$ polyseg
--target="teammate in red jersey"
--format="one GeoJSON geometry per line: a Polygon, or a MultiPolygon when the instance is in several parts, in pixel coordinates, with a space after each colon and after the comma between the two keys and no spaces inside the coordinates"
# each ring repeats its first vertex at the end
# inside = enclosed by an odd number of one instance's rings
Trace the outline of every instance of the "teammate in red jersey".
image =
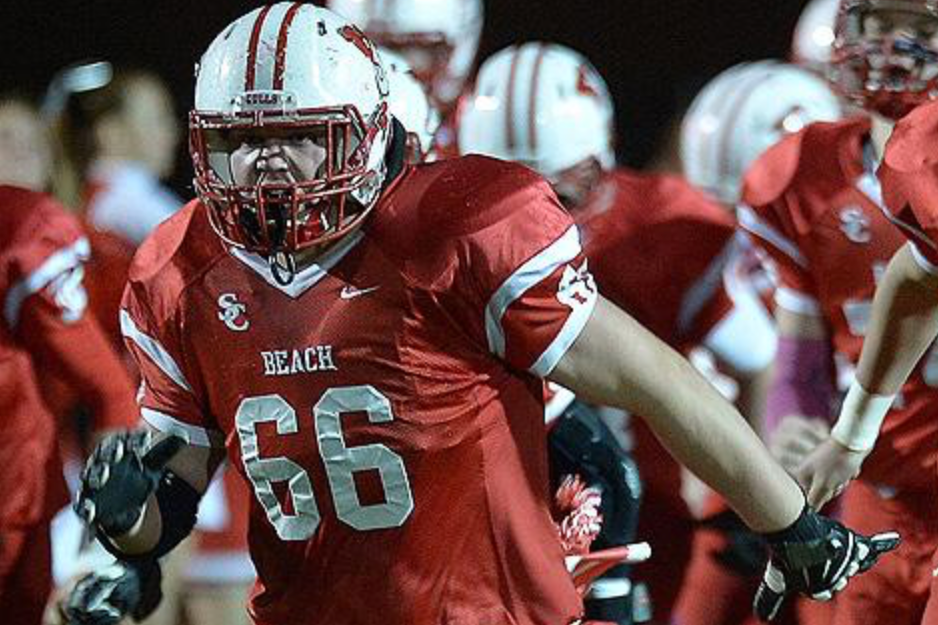
{"type": "MultiPolygon", "coordinates": [[[[548,178],[580,227],[590,266],[607,296],[671,346],[684,352],[705,344],[740,381],[745,412],[752,412],[759,403],[758,380],[774,354],[774,336],[767,314],[750,291],[733,301],[723,275],[735,252],[735,223],[728,211],[677,176],[643,175],[613,166],[613,106],[604,82],[586,58],[565,47],[535,42],[503,50],[482,63],[473,95],[467,103],[460,135],[461,152],[487,154],[526,163],[548,178]]],[[[635,455],[645,485],[638,536],[654,545],[655,557],[636,571],[637,578],[649,582],[656,621],[667,622],[688,559],[694,520],[681,494],[681,471],[641,420],[632,425],[635,455]]]]}
{"type": "MultiPolygon", "coordinates": [[[[824,79],[803,68],[773,60],[742,63],[722,71],[705,86],[695,98],[682,122],[681,153],[684,169],[689,181],[713,195],[734,215],[740,200],[744,172],[756,158],[779,140],[818,120],[831,121],[841,118],[841,102],[824,79]]],[[[683,625],[729,625],[752,621],[745,600],[758,585],[765,556],[763,543],[743,526],[719,498],[711,494],[706,505],[706,513],[695,532],[692,558],[675,609],[674,622],[683,625]]],[[[753,416],[762,422],[761,433],[773,453],[788,470],[795,468],[791,458],[803,452],[805,433],[815,434],[824,425],[784,413],[788,406],[778,406],[777,393],[770,393],[766,406],[753,416]]],[[[749,237],[742,236],[734,283],[757,292],[769,310],[773,310],[776,286],[774,264],[749,237]]],[[[798,601],[787,622],[829,624],[832,604],[798,601]]],[[[789,349],[789,337],[780,337],[778,354],[789,349]]]]}
{"type": "Polygon", "coordinates": [[[458,155],[458,130],[465,96],[469,89],[483,25],[484,3],[479,0],[328,0],[327,6],[362,29],[377,44],[401,54],[407,61],[429,94],[432,106],[438,110],[441,120],[434,135],[430,159],[449,158],[458,155]]]}
{"type": "MultiPolygon", "coordinates": [[[[835,364],[839,364],[841,376],[851,376],[869,323],[872,296],[891,256],[903,245],[903,237],[881,211],[881,191],[874,171],[894,120],[927,96],[915,74],[902,69],[928,60],[932,72],[938,50],[928,39],[938,31],[938,13],[930,2],[877,3],[849,1],[842,3],[832,61],[844,93],[863,106],[870,117],[854,117],[836,124],[815,124],[768,151],[747,174],[742,224],[765,245],[778,263],[783,285],[777,297],[780,334],[790,340],[790,349],[781,352],[777,367],[790,415],[828,417],[836,392],[835,364]],[[877,80],[890,80],[890,90],[875,89],[877,80]]],[[[841,507],[844,522],[861,527],[888,523],[899,528],[910,539],[875,572],[840,597],[835,608],[834,624],[938,622],[938,610],[931,606],[932,558],[938,543],[938,514],[929,503],[934,486],[938,405],[932,380],[923,364],[903,388],[884,424],[877,447],[842,417],[827,435],[821,430],[807,446],[796,473],[803,480],[813,504],[820,505],[838,491],[839,483],[828,489],[828,473],[843,462],[855,468],[865,459],[861,479],[847,490],[841,507]]],[[[848,393],[843,409],[849,412],[860,397],[855,390],[848,393]]],[[[890,404],[879,401],[883,417],[890,404]]]]}
{"type": "Polygon", "coordinates": [[[0,418],[3,435],[0,449],[0,610],[10,622],[39,625],[52,584],[49,520],[68,501],[56,441],[56,423],[41,399],[39,383],[43,377],[62,377],[90,407],[96,417],[95,428],[101,431],[135,424],[132,385],[96,323],[85,314],[86,297],[82,285],[82,262],[87,258],[88,244],[74,219],[53,199],[26,186],[41,187],[47,178],[47,161],[41,157],[44,145],[38,115],[26,102],[3,97],[0,101],[0,229],[0,299],[3,313],[0,323],[0,418]]]}
{"type": "MultiPolygon", "coordinates": [[[[579,618],[582,609],[549,515],[542,382],[544,375],[596,402],[638,411],[679,458],[724,494],[748,523],[767,534],[775,555],[758,607],[767,617],[791,591],[827,597],[897,542],[894,534],[867,539],[811,511],[794,481],[774,462],[742,419],[688,364],[597,293],[573,223],[541,177],[521,167],[480,156],[405,167],[403,128],[387,114],[387,78],[374,46],[360,31],[329,11],[297,2],[258,8],[231,24],[212,43],[200,62],[189,129],[199,197],[162,225],[137,253],[122,310],[122,328],[143,372],[142,415],[166,435],[151,447],[141,435],[114,436],[101,445],[86,468],[78,510],[140,580],[156,572],[155,558],[172,548],[191,528],[198,499],[223,449],[254,490],[250,545],[259,578],[250,605],[256,623],[569,623],[579,618]]],[[[67,610],[74,618],[130,612],[122,577],[93,575],[73,593],[67,610]]]]}

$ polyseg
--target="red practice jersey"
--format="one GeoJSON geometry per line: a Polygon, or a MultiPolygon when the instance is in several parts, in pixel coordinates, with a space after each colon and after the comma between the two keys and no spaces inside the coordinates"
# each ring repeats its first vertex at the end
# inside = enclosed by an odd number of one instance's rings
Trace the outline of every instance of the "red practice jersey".
{"type": "Polygon", "coordinates": [[[938,160],[934,153],[935,142],[938,138],[938,102],[933,101],[918,107],[897,123],[890,137],[878,175],[881,181],[884,203],[892,219],[915,245],[915,249],[933,266],[938,265],[938,174],[938,160]]]}
{"type": "MultiPolygon", "coordinates": [[[[798,313],[822,316],[828,326],[834,351],[853,366],[857,362],[868,323],[876,281],[893,254],[905,241],[883,212],[879,182],[863,160],[871,126],[866,118],[854,118],[834,123],[817,123],[787,138],[766,152],[749,171],[744,187],[741,223],[776,260],[781,282],[776,301],[782,307],[798,313]]],[[[901,488],[915,488],[927,485],[934,479],[938,408],[935,392],[938,377],[920,365],[903,388],[902,396],[885,422],[875,450],[863,465],[863,478],[880,485],[901,488]]]]}
{"type": "Polygon", "coordinates": [[[36,318],[51,312],[66,321],[76,321],[84,313],[84,294],[80,287],[82,261],[88,257],[89,247],[76,221],[48,196],[16,187],[0,186],[0,298],[4,306],[0,325],[0,467],[0,527],[14,527],[32,524],[53,512],[67,501],[55,443],[55,423],[41,399],[33,363],[34,349],[42,343],[37,331],[36,318]]]}
{"type": "Polygon", "coordinates": [[[276,283],[264,258],[224,247],[209,225],[204,207],[195,201],[164,223],[136,254],[121,316],[122,329],[145,377],[141,413],[156,429],[178,433],[197,445],[226,445],[232,465],[245,475],[253,492],[249,542],[259,578],[250,606],[256,622],[284,624],[333,623],[399,625],[462,623],[567,624],[582,612],[549,512],[542,376],[550,372],[587,322],[597,296],[575,227],[544,181],[523,167],[479,156],[406,168],[386,190],[365,227],[341,241],[285,287],[276,283]]]}
{"type": "Polygon", "coordinates": [[[601,292],[674,348],[686,350],[702,339],[733,305],[724,288],[723,273],[732,256],[735,224],[727,212],[680,177],[660,174],[640,174],[618,169],[606,176],[584,206],[574,212],[593,271],[601,287],[601,292]]]}

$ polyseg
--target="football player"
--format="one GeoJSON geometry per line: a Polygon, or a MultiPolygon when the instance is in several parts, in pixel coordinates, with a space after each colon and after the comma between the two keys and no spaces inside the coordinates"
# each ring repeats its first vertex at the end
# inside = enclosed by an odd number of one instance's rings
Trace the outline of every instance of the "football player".
{"type": "Polygon", "coordinates": [[[398,53],[405,59],[427,91],[432,105],[439,112],[441,121],[434,135],[432,158],[446,158],[458,155],[457,134],[461,104],[468,87],[479,45],[483,24],[483,0],[328,0],[327,7],[356,24],[378,45],[398,53]]]}
{"type": "MultiPolygon", "coordinates": [[[[504,49],[482,63],[473,94],[465,106],[460,132],[460,152],[487,154],[522,162],[546,176],[582,230],[585,250],[605,294],[673,347],[686,352],[697,344],[710,348],[722,365],[741,382],[741,403],[751,415],[760,403],[760,379],[774,352],[774,334],[767,314],[751,291],[739,290],[735,302],[722,277],[735,253],[734,222],[728,211],[675,175],[641,175],[615,166],[613,148],[613,105],[604,81],[584,57],[560,45],[531,43],[504,49]]],[[[690,552],[693,518],[681,494],[681,471],[640,421],[634,424],[635,454],[646,487],[638,534],[653,543],[656,556],[636,572],[650,587],[656,619],[666,623],[690,552]]]]}
{"type": "Polygon", "coordinates": [[[0,424],[3,434],[0,444],[0,611],[8,622],[39,625],[52,585],[49,519],[68,502],[57,445],[57,425],[41,398],[40,382],[47,377],[61,377],[92,410],[97,432],[135,425],[133,386],[97,323],[85,311],[86,295],[82,285],[83,265],[90,248],[76,221],[52,198],[40,192],[48,180],[48,145],[44,127],[32,105],[18,98],[0,97],[0,238],[0,300],[4,306],[0,323],[0,424]]]}
{"type": "MultiPolygon", "coordinates": [[[[894,121],[931,96],[938,67],[938,13],[933,2],[913,0],[894,2],[843,0],[838,18],[830,68],[834,85],[866,113],[837,123],[815,123],[767,151],[746,175],[741,224],[762,243],[777,262],[783,284],[776,296],[779,331],[784,340],[775,364],[779,416],[826,418],[836,404],[840,378],[850,380],[869,323],[872,295],[891,257],[905,242],[881,210],[881,191],[875,172],[894,121]]],[[[901,397],[876,397],[873,403],[881,419],[892,406],[875,451],[870,430],[856,430],[855,411],[869,409],[871,396],[855,383],[844,400],[842,416],[827,434],[823,428],[806,438],[795,472],[808,490],[809,500],[819,507],[840,490],[844,481],[833,477],[848,466],[851,478],[864,459],[863,473],[841,500],[842,520],[860,526],[893,523],[911,539],[872,576],[840,597],[835,607],[834,624],[919,623],[930,600],[932,558],[938,543],[938,512],[928,502],[935,486],[935,437],[938,433],[938,401],[924,365],[902,389],[901,397]]]]}
{"type": "MultiPolygon", "coordinates": [[[[681,126],[681,155],[688,180],[715,197],[734,214],[740,199],[743,175],[754,160],[777,141],[815,121],[840,119],[841,104],[825,80],[805,69],[777,61],[742,62],[720,73],[703,88],[690,106],[681,126]]],[[[749,596],[757,585],[765,554],[763,544],[731,513],[717,496],[709,497],[704,522],[695,532],[692,559],[675,609],[676,620],[683,625],[728,624],[744,622],[750,618],[741,597],[749,596]]],[[[797,466],[792,457],[803,457],[801,450],[827,428],[821,423],[788,414],[784,428],[777,427],[780,418],[778,396],[771,394],[763,416],[762,433],[774,454],[788,470],[797,466]]],[[[744,235],[739,239],[740,254],[731,273],[734,287],[756,289],[762,299],[771,300],[777,285],[770,259],[744,235]]],[[[828,606],[806,601],[800,611],[824,611],[828,606]]],[[[784,353],[788,339],[782,336],[779,348],[784,353]]],[[[823,613],[814,622],[828,623],[823,613]]],[[[807,623],[807,615],[801,614],[802,621],[807,623]]]]}
{"type": "MultiPolygon", "coordinates": [[[[521,166],[476,156],[417,166],[404,165],[405,131],[387,112],[388,79],[374,44],[349,22],[312,4],[283,3],[256,8],[223,29],[199,62],[190,130],[197,199],[161,225],[136,255],[121,314],[122,329],[144,375],[141,414],[158,434],[128,433],[105,440],[87,465],[77,510],[133,572],[138,589],[156,576],[156,562],[192,529],[197,502],[220,458],[226,454],[253,490],[249,543],[259,577],[249,611],[257,623],[568,623],[581,617],[582,608],[549,514],[542,383],[544,376],[598,404],[621,407],[643,415],[674,454],[723,494],[752,528],[766,534],[774,556],[757,606],[768,617],[792,591],[827,598],[898,542],[895,534],[864,537],[812,511],[796,483],[772,459],[744,421],[685,361],[597,293],[575,226],[541,177],[521,166]]],[[[127,614],[125,576],[91,576],[72,596],[67,611],[76,620],[127,614]]]]}

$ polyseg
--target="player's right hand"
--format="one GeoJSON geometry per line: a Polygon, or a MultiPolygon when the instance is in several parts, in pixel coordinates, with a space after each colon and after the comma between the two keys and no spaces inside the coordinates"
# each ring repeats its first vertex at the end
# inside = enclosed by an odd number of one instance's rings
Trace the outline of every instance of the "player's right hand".
{"type": "Polygon", "coordinates": [[[809,504],[818,510],[830,500],[838,495],[845,489],[849,482],[859,475],[862,464],[871,451],[855,451],[847,448],[832,437],[828,437],[806,457],[794,475],[806,492],[809,504]]]}
{"type": "Polygon", "coordinates": [[[89,458],[82,474],[79,496],[75,506],[76,513],[88,525],[104,531],[108,536],[119,536],[128,532],[140,518],[149,495],[155,491],[164,472],[165,466],[184,444],[182,439],[172,436],[160,440],[150,448],[151,434],[147,429],[110,434],[102,440],[89,458]]]}
{"type": "Polygon", "coordinates": [[[96,572],[87,574],[78,581],[60,606],[62,619],[65,625],[116,625],[129,616],[139,623],[154,611],[162,599],[160,586],[162,577],[159,565],[154,560],[129,564],[119,561],[96,572]]]}
{"type": "Polygon", "coordinates": [[[798,519],[785,530],[765,535],[770,551],[770,559],[753,603],[755,615],[762,621],[773,621],[789,594],[799,593],[819,601],[826,601],[846,586],[850,578],[871,568],[880,556],[896,548],[901,540],[896,532],[886,532],[870,536],[861,535],[837,522],[816,513],[807,504],[798,519]]]}

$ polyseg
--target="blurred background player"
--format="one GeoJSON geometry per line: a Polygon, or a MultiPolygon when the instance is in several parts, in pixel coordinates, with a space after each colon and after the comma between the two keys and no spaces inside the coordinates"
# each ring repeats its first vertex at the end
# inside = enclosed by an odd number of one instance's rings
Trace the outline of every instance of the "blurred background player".
{"type": "MultiPolygon", "coordinates": [[[[768,150],[746,176],[740,222],[777,261],[782,284],[776,296],[778,325],[783,347],[776,362],[774,411],[777,417],[827,419],[838,403],[843,380],[850,381],[869,322],[872,296],[889,260],[905,241],[882,210],[882,194],[875,172],[894,121],[934,94],[938,72],[938,7],[934,2],[913,0],[890,2],[843,0],[837,20],[829,71],[834,86],[866,113],[837,123],[815,123],[768,150]]],[[[827,473],[841,461],[866,460],[861,474],[840,500],[843,521],[861,526],[892,522],[908,538],[897,552],[884,559],[882,568],[836,600],[834,625],[888,623],[908,625],[921,623],[931,595],[933,557],[938,546],[938,512],[934,502],[938,396],[923,364],[903,388],[882,428],[876,448],[866,458],[839,421],[829,433],[822,426],[806,438],[795,472],[802,481],[813,504],[820,506],[840,490],[827,487],[827,473]]],[[[932,607],[923,620],[934,623],[937,616],[932,607]]],[[[866,452],[873,442],[864,438],[857,443],[866,452]]]]}
{"type": "MultiPolygon", "coordinates": [[[[722,274],[734,252],[734,221],[726,210],[678,177],[666,175],[643,175],[614,166],[613,105],[602,78],[583,56],[561,45],[530,43],[504,49],[483,62],[460,121],[459,152],[486,154],[527,164],[546,177],[581,229],[590,267],[603,286],[604,295],[625,309],[672,346],[685,351],[696,345],[708,345],[726,371],[731,372],[739,383],[746,412],[753,412],[760,403],[760,383],[775,351],[774,336],[768,316],[752,294],[742,294],[746,301],[733,301],[725,287],[722,274]]],[[[631,427],[635,455],[644,484],[639,537],[652,543],[655,556],[636,570],[636,577],[649,583],[656,622],[667,623],[689,556],[693,518],[681,494],[681,470],[638,418],[631,427]]],[[[612,429],[626,438],[621,412],[612,429]]]]}
{"type": "MultiPolygon", "coordinates": [[[[841,104],[824,79],[805,69],[775,60],[737,64],[714,77],[697,95],[683,120],[680,146],[684,170],[688,180],[717,199],[734,217],[740,198],[744,173],[756,158],[781,139],[818,120],[834,121],[841,117],[841,104]]],[[[746,605],[759,582],[765,554],[764,546],[714,494],[708,500],[702,525],[695,531],[693,554],[675,610],[674,622],[683,625],[729,625],[748,622],[753,618],[746,605]]],[[[827,430],[826,420],[817,423],[796,415],[780,415],[777,398],[770,394],[762,424],[763,437],[783,466],[793,471],[804,456],[804,446],[817,441],[827,430]],[[781,416],[792,420],[778,429],[781,416]]],[[[763,299],[775,297],[775,270],[766,265],[765,253],[740,233],[737,263],[728,273],[729,289],[751,289],[763,299]]],[[[829,623],[827,605],[805,602],[799,604],[800,622],[829,623]]],[[[783,358],[790,340],[783,336],[779,340],[778,359],[783,358]]],[[[771,311],[775,304],[765,302],[771,311]]]]}
{"type": "MultiPolygon", "coordinates": [[[[173,173],[181,131],[170,93],[161,78],[151,71],[119,67],[104,60],[70,66],[57,74],[50,83],[44,101],[44,112],[53,124],[61,154],[55,178],[55,188],[60,198],[76,207],[88,233],[93,256],[87,266],[89,306],[125,358],[134,378],[139,376],[124,347],[119,324],[119,306],[133,254],[152,229],[182,206],[182,200],[161,181],[173,173]]],[[[247,489],[226,467],[219,474],[202,503],[198,528],[186,550],[178,550],[171,561],[164,564],[163,602],[147,623],[173,623],[186,612],[191,625],[246,622],[243,606],[255,575],[246,551],[247,489]]],[[[65,529],[59,542],[67,542],[65,529]]]]}
{"type": "Polygon", "coordinates": [[[327,7],[360,27],[377,45],[399,53],[411,67],[415,76],[426,88],[432,105],[439,111],[441,122],[434,138],[433,152],[437,158],[446,158],[458,155],[457,134],[462,96],[469,90],[483,25],[483,0],[328,0],[327,7]]]}
{"type": "Polygon", "coordinates": [[[59,378],[91,408],[94,419],[92,427],[96,434],[136,425],[133,385],[97,323],[86,312],[87,297],[82,283],[83,265],[90,252],[88,243],[77,222],[55,200],[39,191],[47,187],[50,170],[50,149],[44,125],[32,104],[13,95],[0,97],[0,280],[3,316],[0,321],[0,418],[3,434],[0,452],[0,611],[10,623],[39,625],[52,585],[50,519],[68,500],[57,443],[60,427],[42,399],[41,383],[49,378],[59,378]]]}
{"type": "Polygon", "coordinates": [[[388,76],[389,84],[389,110],[403,125],[407,132],[407,161],[414,164],[426,161],[431,155],[435,135],[440,125],[440,117],[439,112],[430,100],[423,83],[417,80],[413,71],[404,57],[386,48],[379,48],[388,76]]]}
{"type": "Polygon", "coordinates": [[[65,68],[52,79],[45,96],[44,110],[56,133],[61,154],[54,180],[56,194],[66,205],[75,207],[87,227],[94,255],[89,268],[89,293],[92,310],[117,345],[121,345],[117,312],[130,261],[134,251],[155,226],[174,213],[182,204],[182,200],[160,182],[174,170],[178,142],[181,135],[171,96],[160,78],[149,71],[119,68],[106,61],[97,61],[65,68]]]}

